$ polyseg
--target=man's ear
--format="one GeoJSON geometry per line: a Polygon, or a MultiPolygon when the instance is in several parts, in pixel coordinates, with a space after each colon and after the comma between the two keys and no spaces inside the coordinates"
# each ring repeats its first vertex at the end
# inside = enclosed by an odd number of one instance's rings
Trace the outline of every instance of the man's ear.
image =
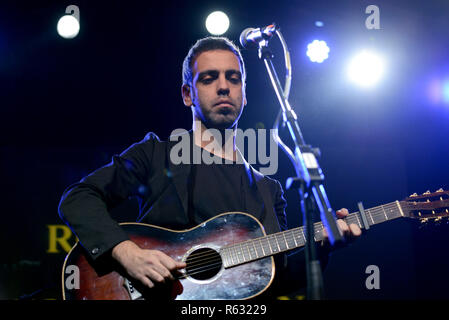
{"type": "Polygon", "coordinates": [[[246,92],[246,88],[244,88],[243,95],[243,106],[245,107],[247,104],[246,92]]]}
{"type": "Polygon", "coordinates": [[[187,84],[183,84],[181,88],[181,90],[183,101],[185,106],[190,107],[193,105],[193,101],[191,93],[191,87],[187,84]]]}
{"type": "Polygon", "coordinates": [[[247,105],[246,90],[246,84],[244,81],[243,86],[243,106],[246,106],[247,105]]]}

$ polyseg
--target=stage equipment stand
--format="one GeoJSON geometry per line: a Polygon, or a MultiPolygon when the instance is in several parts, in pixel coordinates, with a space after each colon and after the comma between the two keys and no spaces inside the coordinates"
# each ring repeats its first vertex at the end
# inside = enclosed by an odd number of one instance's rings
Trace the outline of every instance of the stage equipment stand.
{"type": "MultiPolygon", "coordinates": [[[[318,163],[319,149],[306,145],[297,120],[297,116],[291,107],[288,100],[291,78],[291,70],[290,57],[286,43],[280,31],[275,24],[263,28],[252,29],[251,40],[258,45],[258,55],[265,65],[270,79],[281,107],[274,126],[274,139],[291,160],[296,172],[296,176],[288,178],[286,182],[286,189],[294,188],[299,192],[301,210],[303,214],[303,222],[306,236],[305,251],[307,280],[307,289],[306,300],[324,300],[324,287],[321,266],[317,255],[313,217],[319,213],[321,220],[326,228],[331,246],[335,246],[344,242],[344,238],[336,222],[336,216],[328,200],[324,186],[324,174],[318,163]],[[286,78],[285,89],[282,88],[272,61],[273,55],[268,44],[275,32],[278,36],[283,46],[286,66],[286,78]],[[295,146],[293,152],[284,144],[277,134],[279,121],[281,114],[283,119],[283,124],[287,126],[295,146]]],[[[245,29],[240,38],[241,43],[246,47],[248,43],[242,38],[247,35],[249,29],[245,29]]]]}

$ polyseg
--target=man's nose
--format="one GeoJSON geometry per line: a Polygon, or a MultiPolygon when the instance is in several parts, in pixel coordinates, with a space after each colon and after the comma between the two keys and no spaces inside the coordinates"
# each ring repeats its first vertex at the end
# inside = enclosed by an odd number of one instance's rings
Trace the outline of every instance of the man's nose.
{"type": "Polygon", "coordinates": [[[217,94],[220,95],[229,95],[230,91],[229,86],[227,79],[223,76],[220,76],[217,82],[218,86],[217,87],[217,94]]]}
{"type": "Polygon", "coordinates": [[[219,88],[217,92],[218,95],[223,95],[228,96],[230,92],[229,88],[225,89],[226,88],[219,88]]]}

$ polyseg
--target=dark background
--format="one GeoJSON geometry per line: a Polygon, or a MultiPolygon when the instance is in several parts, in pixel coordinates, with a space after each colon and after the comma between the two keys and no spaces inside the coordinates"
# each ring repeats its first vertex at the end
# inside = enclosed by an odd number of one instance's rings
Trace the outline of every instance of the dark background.
{"type": "MultiPolygon", "coordinates": [[[[228,14],[231,24],[226,36],[237,43],[241,30],[275,22],[280,26],[292,55],[293,75],[290,103],[297,113],[306,142],[322,150],[320,162],[326,176],[326,189],[333,208],[345,207],[354,212],[358,200],[368,208],[404,198],[413,193],[449,187],[448,157],[449,153],[449,93],[438,100],[431,93],[432,84],[449,82],[449,1],[358,1],[166,1],[157,4],[146,1],[64,1],[2,2],[0,9],[0,161],[2,219],[0,269],[0,299],[60,299],[60,277],[65,251],[48,255],[48,225],[61,224],[57,210],[61,194],[67,186],[110,161],[112,155],[120,152],[152,131],[164,140],[174,128],[191,128],[191,111],[183,106],[180,93],[182,60],[190,47],[197,39],[208,35],[203,22],[210,12],[220,9],[228,14]],[[378,86],[370,90],[363,90],[347,82],[344,72],[348,59],[361,48],[374,48],[388,59],[387,73],[378,86]],[[76,38],[67,41],[57,34],[56,23],[70,3],[80,7],[81,30],[76,38]],[[307,43],[316,38],[326,40],[331,49],[329,58],[322,64],[311,63],[305,53],[307,43]],[[380,30],[367,30],[365,8],[371,3],[380,7],[380,30]],[[324,27],[315,27],[316,20],[324,21],[324,27]]],[[[449,227],[445,225],[422,228],[411,220],[400,219],[374,227],[351,246],[334,253],[324,275],[326,295],[328,299],[447,299],[449,256],[447,248],[449,227]],[[367,290],[365,285],[367,265],[378,265],[380,270],[380,290],[367,290]]],[[[257,58],[257,51],[242,50],[248,72],[247,89],[248,104],[240,123],[240,128],[271,127],[279,107],[262,62],[257,58]]],[[[290,227],[301,224],[297,195],[292,191],[286,191],[290,227]]],[[[283,185],[294,169],[281,152],[279,170],[275,176],[283,185]]],[[[276,65],[283,80],[283,55],[278,41],[271,41],[276,65]]],[[[133,203],[123,208],[123,221],[136,217],[133,203]]]]}

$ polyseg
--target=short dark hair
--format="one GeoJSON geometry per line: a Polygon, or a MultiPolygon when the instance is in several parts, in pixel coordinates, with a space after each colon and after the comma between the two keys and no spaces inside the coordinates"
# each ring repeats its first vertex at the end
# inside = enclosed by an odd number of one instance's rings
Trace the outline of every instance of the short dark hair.
{"type": "Polygon", "coordinates": [[[193,77],[193,73],[192,69],[196,58],[202,53],[207,51],[216,50],[227,50],[233,52],[237,57],[239,61],[242,71],[242,80],[244,84],[246,77],[246,72],[244,62],[241,54],[239,49],[232,41],[225,37],[216,37],[210,36],[205,38],[199,39],[190,49],[188,53],[183,62],[182,78],[183,84],[192,85],[193,77]]]}

